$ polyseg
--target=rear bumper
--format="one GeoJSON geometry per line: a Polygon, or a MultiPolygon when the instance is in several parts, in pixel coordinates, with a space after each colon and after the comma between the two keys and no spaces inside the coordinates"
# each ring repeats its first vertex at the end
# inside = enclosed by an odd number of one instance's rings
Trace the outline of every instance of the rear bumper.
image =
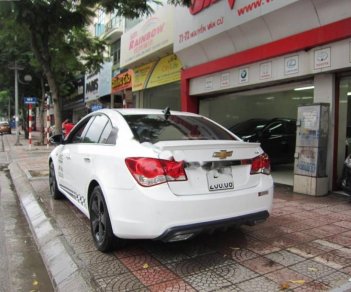
{"type": "Polygon", "coordinates": [[[103,191],[108,205],[112,228],[115,235],[121,238],[136,239],[160,239],[168,241],[175,233],[191,231],[198,233],[207,229],[216,229],[224,226],[245,224],[266,219],[271,211],[273,200],[273,182],[271,177],[265,176],[259,185],[251,189],[241,190],[230,192],[220,192],[203,195],[185,196],[176,196],[170,192],[168,187],[164,185],[160,185],[153,188],[144,188],[142,193],[136,189],[127,190],[105,189],[103,191]]]}
{"type": "Polygon", "coordinates": [[[208,222],[194,224],[182,226],[178,226],[167,229],[161,236],[155,239],[161,240],[166,242],[171,241],[175,238],[180,235],[187,235],[193,236],[203,232],[210,232],[219,229],[234,226],[239,226],[244,224],[253,225],[265,221],[269,216],[269,211],[262,211],[256,213],[220,220],[208,222]]]}

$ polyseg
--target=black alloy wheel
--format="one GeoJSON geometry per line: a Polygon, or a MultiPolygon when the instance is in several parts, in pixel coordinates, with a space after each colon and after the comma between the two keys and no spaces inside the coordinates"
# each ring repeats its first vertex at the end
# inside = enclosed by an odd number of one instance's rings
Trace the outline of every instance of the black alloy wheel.
{"type": "Polygon", "coordinates": [[[114,246],[116,239],[113,234],[109,215],[106,203],[100,186],[96,186],[92,192],[89,204],[90,221],[91,225],[91,230],[94,242],[96,247],[99,251],[106,252],[110,251],[114,246]]]}
{"type": "Polygon", "coordinates": [[[55,170],[53,162],[50,162],[49,169],[49,179],[50,195],[56,200],[63,198],[63,194],[58,189],[56,177],[55,170]]]}

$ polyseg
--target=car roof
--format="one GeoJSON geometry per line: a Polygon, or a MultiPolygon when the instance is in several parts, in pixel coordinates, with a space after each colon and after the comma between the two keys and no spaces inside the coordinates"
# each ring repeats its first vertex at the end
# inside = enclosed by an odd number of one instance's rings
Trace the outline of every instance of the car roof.
{"type": "MultiPolygon", "coordinates": [[[[117,112],[121,114],[122,115],[141,115],[154,114],[158,114],[162,115],[165,114],[164,109],[155,109],[135,108],[126,108],[128,109],[122,108],[115,108],[111,109],[102,109],[95,112],[100,112],[108,114],[110,113],[117,112]]],[[[182,115],[191,116],[199,116],[198,114],[187,112],[179,111],[175,111],[171,109],[170,110],[170,114],[182,115]]]]}

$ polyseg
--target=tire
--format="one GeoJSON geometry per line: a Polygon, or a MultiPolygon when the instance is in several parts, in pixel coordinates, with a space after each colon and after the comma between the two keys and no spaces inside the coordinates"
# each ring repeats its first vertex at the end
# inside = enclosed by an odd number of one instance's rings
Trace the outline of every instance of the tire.
{"type": "Polygon", "coordinates": [[[91,231],[95,246],[99,251],[104,252],[108,252],[112,250],[116,245],[118,240],[114,236],[106,203],[100,186],[96,186],[92,192],[89,202],[89,209],[90,219],[91,231]]]}
{"type": "Polygon", "coordinates": [[[50,195],[56,200],[62,199],[64,197],[62,193],[59,191],[56,178],[55,170],[53,162],[50,162],[49,167],[49,179],[50,195]]]}

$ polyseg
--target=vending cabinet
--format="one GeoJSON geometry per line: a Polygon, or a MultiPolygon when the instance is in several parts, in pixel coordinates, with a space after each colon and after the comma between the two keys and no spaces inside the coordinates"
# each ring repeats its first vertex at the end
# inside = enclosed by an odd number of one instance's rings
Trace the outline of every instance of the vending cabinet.
{"type": "Polygon", "coordinates": [[[328,191],[327,162],[328,140],[329,110],[329,104],[312,104],[298,107],[297,120],[296,143],[295,157],[294,174],[294,190],[301,193],[316,195],[325,195],[328,191]]]}

